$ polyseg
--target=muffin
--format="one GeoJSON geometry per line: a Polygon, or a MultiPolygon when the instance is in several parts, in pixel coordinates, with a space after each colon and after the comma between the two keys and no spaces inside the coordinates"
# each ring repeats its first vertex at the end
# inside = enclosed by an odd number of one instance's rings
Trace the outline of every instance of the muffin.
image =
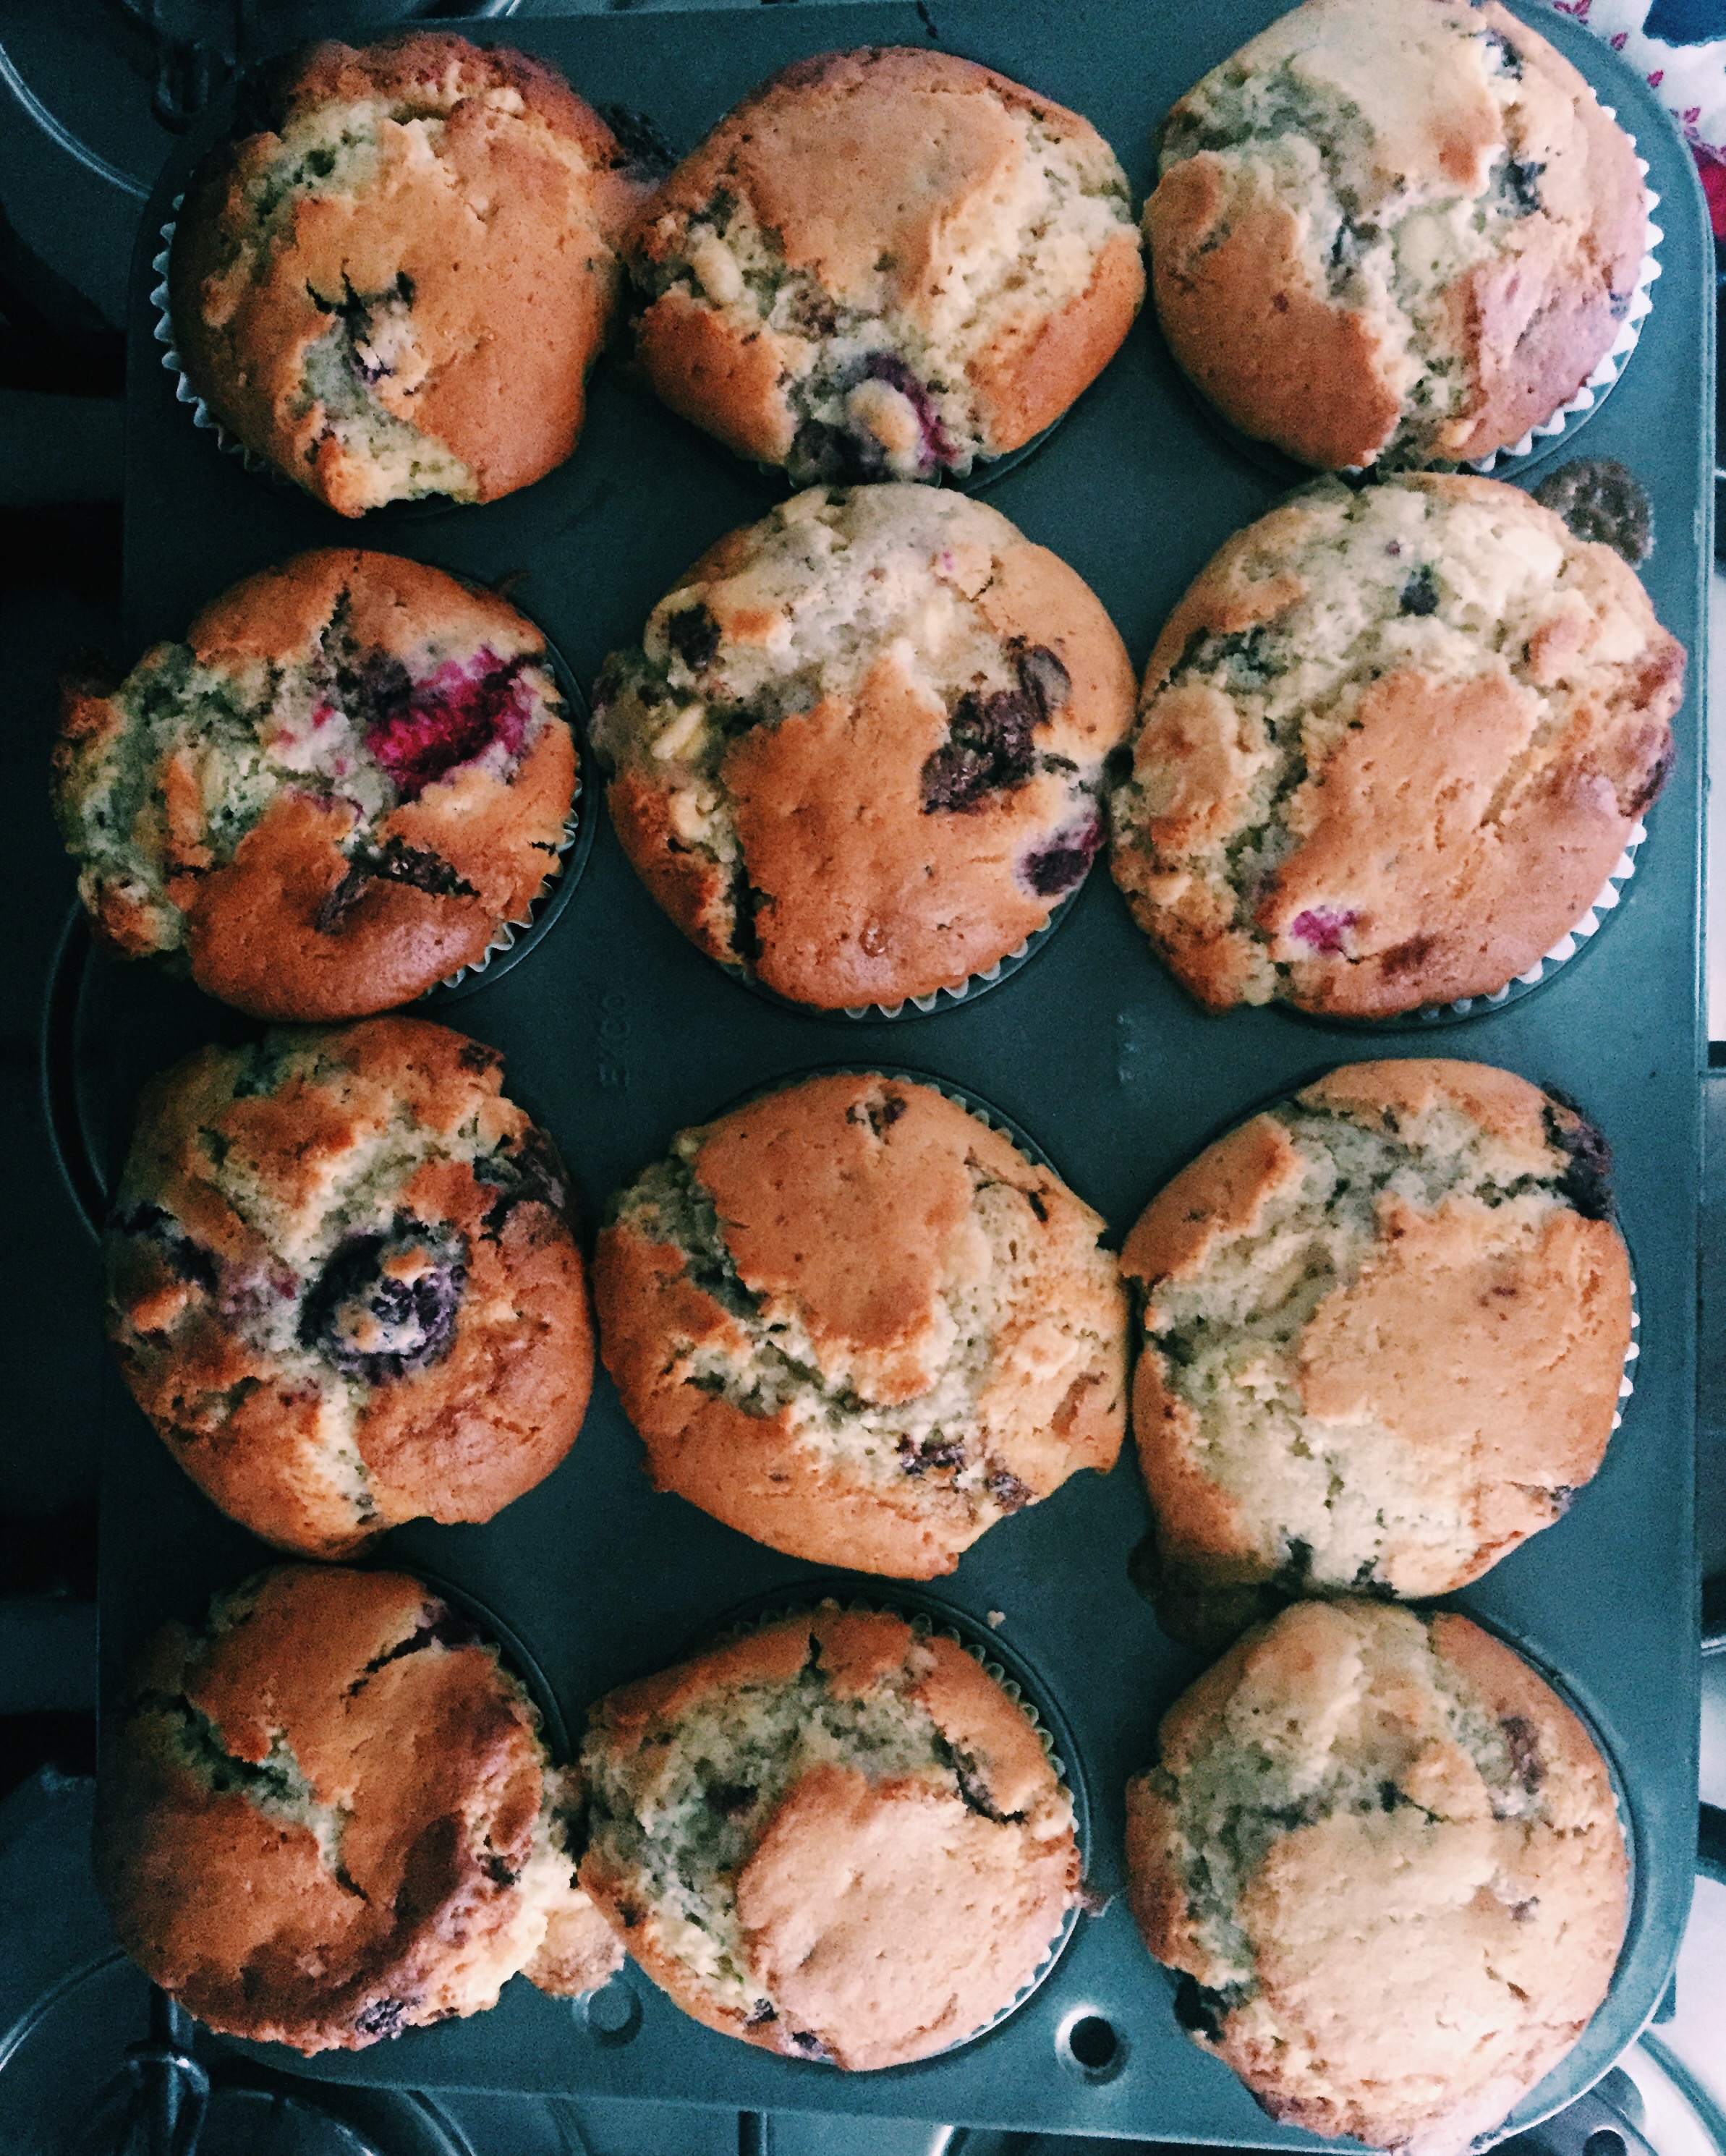
{"type": "Polygon", "coordinates": [[[819,55],[789,66],[750,95],[666,180],[645,208],[629,243],[630,273],[639,292],[636,356],[651,385],[670,407],[744,456],[785,468],[792,481],[940,478],[1020,447],[1055,421],[1107,366],[1143,300],[1144,279],[1128,184],[1115,155],[1085,119],[968,60],[920,49],[877,48],[819,55]]]}
{"type": "Polygon", "coordinates": [[[1174,2012],[1203,2047],[1225,2061],[1279,2123],[1418,2156],[1460,2156],[1564,2057],[1605,1995],[1626,1928],[1628,1861],[1608,1769],[1579,1721],[1518,1656],[1463,1618],[1364,1604],[1301,1603],[1247,1635],[1174,1705],[1160,1725],[1158,1763],[1128,1786],[1127,1860],[1132,1910],[1151,1953],[1182,1974],[1174,2012]]]}
{"type": "Polygon", "coordinates": [[[215,1600],[201,1630],[170,1623],[148,1640],[100,1763],[95,1835],[96,1874],[123,1947],[153,1980],[216,2031],[316,2051],[358,2049],[405,2029],[489,2009],[516,1973],[559,1994],[593,1989],[623,1959],[609,1928],[575,1879],[582,1790],[578,1772],[550,1765],[528,1695],[470,1627],[410,1576],[287,1565],[215,1600]]]}
{"type": "Polygon", "coordinates": [[[1231,538],[1199,574],[1164,629],[1145,673],[1131,773],[1112,794],[1113,873],[1138,921],[1184,985],[1211,1009],[1282,999],[1314,1014],[1374,1019],[1501,990],[1564,938],[1597,898],[1670,769],[1686,654],[1660,624],[1635,572],[1610,547],[1575,538],[1558,516],[1512,487],[1470,476],[1406,475],[1354,492],[1336,480],[1319,481],[1231,538]]]}
{"type": "Polygon", "coordinates": [[[1054,1949],[1081,1884],[1071,1803],[1025,1711],[957,1644],[891,1616],[841,1611],[830,1602],[608,1696],[593,1709],[583,1760],[589,1794],[589,1837],[579,1880],[645,1973],[706,2025],[783,2055],[860,2071],[901,2065],[958,2043],[1006,2010],[1054,1949]]]}
{"type": "Polygon", "coordinates": [[[593,1353],[583,1267],[565,1211],[563,1172],[551,1143],[501,1092],[501,1056],[488,1046],[424,1022],[386,1018],[333,1031],[279,1031],[248,1047],[203,1049],[149,1086],[104,1243],[108,1327],[127,1384],[179,1463],[221,1509],[276,1547],[316,1557],[340,1556],[407,1518],[482,1522],[548,1476],[575,1441],[588,1398],[593,1353]]]}
{"type": "Polygon", "coordinates": [[[1098,601],[1075,572],[982,503],[907,485],[810,490],[718,543],[652,611],[640,648],[612,654],[594,692],[593,745],[611,776],[608,803],[624,849],[660,905],[707,955],[794,1000],[829,1010],[928,996],[989,969],[1045,923],[1101,849],[1102,761],[1131,726],[1133,684],[1124,646],[1098,601]]]}
{"type": "Polygon", "coordinates": [[[1174,106],[1161,131],[1158,182],[1143,215],[1158,317],[1178,364],[1233,425],[1319,469],[1487,458],[1547,419],[1579,390],[1617,337],[1634,297],[1647,235],[1647,205],[1634,147],[1574,67],[1496,0],[1306,0],[1207,75],[1174,106]]]}
{"type": "Polygon", "coordinates": [[[326,41],[295,54],[243,97],[238,131],[194,174],[172,240],[167,280],[172,333],[190,384],[239,440],[332,509],[351,516],[393,501],[434,495],[487,501],[536,480],[571,454],[583,423],[586,376],[604,339],[622,280],[617,244],[642,195],[613,132],[550,66],[520,53],[434,31],[416,31],[360,50],[326,41]]]}
{"type": "Polygon", "coordinates": [[[614,1199],[594,1261],[602,1355],[645,1445],[653,1480],[771,1548],[855,1570],[919,1578],[952,1570],[962,1553],[998,1519],[1050,1495],[1081,1467],[1111,1468],[1124,1434],[1126,1312],[1113,1259],[1097,1241],[1104,1224],[1046,1168],[1033,1165],[978,1116],[928,1086],[892,1077],[849,1074],[811,1077],[676,1137],[670,1152],[614,1199]]]}
{"type": "Polygon", "coordinates": [[[1428,1596],[1460,1588],[1560,1516],[1600,1466],[1613,1427],[1633,1319],[1629,1257],[1611,1218],[1609,1152],[1599,1134],[1573,1109],[1509,1072],[1472,1063],[1417,1060],[1347,1065],[1220,1139],[1158,1194],[1128,1237],[1121,1266],[1143,1294],[1143,1338],[1133,1381],[1133,1428],[1155,1521],[1168,1609],[1260,1584],[1428,1596]]]}
{"type": "Polygon", "coordinates": [[[501,599],[402,557],[344,550],[311,552],[247,579],[204,608],[182,643],[155,645],[123,680],[89,669],[67,680],[54,763],[55,804],[68,849],[80,860],[80,891],[101,943],[121,956],[162,955],[222,1000],[264,1019],[322,1020],[367,1014],[414,998],[457,969],[480,963],[506,923],[521,921],[558,863],[578,779],[575,742],[537,629],[501,599]]]}

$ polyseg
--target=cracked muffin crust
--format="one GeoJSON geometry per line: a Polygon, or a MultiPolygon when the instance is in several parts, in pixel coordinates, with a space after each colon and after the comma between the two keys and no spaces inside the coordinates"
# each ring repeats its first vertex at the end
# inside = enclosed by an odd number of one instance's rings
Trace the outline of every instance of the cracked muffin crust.
{"type": "Polygon", "coordinates": [[[1277,2121],[1416,2156],[1460,2156],[1564,2056],[1605,1996],[1625,1932],[1629,1866],[1606,1765],[1579,1720],[1517,1654],[1459,1615],[1421,1616],[1378,1604],[1303,1603],[1246,1635],[1174,1705],[1160,1725],[1158,1763],[1128,1785],[1127,1864],[1133,1912],[1150,1953],[1182,1974],[1174,2012],[1202,2046],[1225,2061],[1277,2121]]]}
{"type": "Polygon", "coordinates": [[[1169,113],[1159,139],[1159,182],[1143,214],[1158,316],[1178,363],[1232,424],[1318,468],[1482,459],[1545,420],[1575,393],[1612,344],[1631,304],[1646,242],[1646,203],[1633,146],[1569,61],[1495,0],[1307,0],[1199,81],[1169,113]]]}
{"type": "Polygon", "coordinates": [[[574,1443],[589,1397],[593,1351],[583,1265],[565,1213],[563,1170],[550,1142],[501,1092],[502,1057],[486,1045],[420,1021],[383,1018],[342,1029],[277,1031],[248,1048],[203,1050],[146,1088],[131,1153],[105,1237],[108,1326],[126,1383],[179,1463],[221,1509],[277,1547],[316,1557],[342,1555],[403,1520],[483,1521],[547,1477],[574,1443]]]}
{"type": "Polygon", "coordinates": [[[860,2071],[902,2064],[958,2043],[1007,2009],[1055,1947],[1081,1882],[1071,1803],[1027,1713],[961,1646],[896,1617],[841,1610],[830,1601],[609,1696],[593,1708],[582,1759],[589,1791],[589,1837],[580,1880],[642,1969],[700,2022],[778,2053],[860,2071]]]}
{"type": "Polygon", "coordinates": [[[1082,880],[1102,843],[1102,761],[1131,725],[1133,682],[1124,646],[1098,601],[1075,572],[983,503],[909,485],[810,490],[719,542],[653,610],[640,648],[612,654],[594,691],[593,746],[612,775],[608,803],[623,846],[655,898],[701,950],[794,1000],[828,1009],[902,1001],[958,986],[1013,952],[1082,880]]]}
{"type": "Polygon", "coordinates": [[[630,270],[640,297],[636,355],[665,403],[745,456],[786,468],[792,481],[938,478],[1020,447],[1059,417],[1113,357],[1143,300],[1144,277],[1127,181],[1112,151],[1087,121],[986,69],[943,53],[892,47],[828,54],[794,64],[753,92],[675,172],[645,206],[629,241],[630,270]]]}
{"type": "Polygon", "coordinates": [[[1103,1223],[1047,1169],[1035,1166],[979,1118],[932,1088],[899,1079],[847,1074],[808,1079],[677,1137],[670,1152],[614,1199],[594,1261],[602,1355],[644,1444],[654,1481],[768,1546],[820,1563],[912,1578],[943,1573],[993,1522],[1050,1494],[1081,1467],[1112,1467],[1124,1432],[1126,1310],[1113,1258],[1097,1241],[1103,1223]]]}
{"type": "Polygon", "coordinates": [[[1430,1596],[1461,1587],[1561,1515],[1601,1463],[1613,1426],[1632,1318],[1629,1256],[1611,1219],[1609,1153],[1601,1137],[1575,1111],[1510,1073],[1477,1063],[1412,1060],[1346,1065],[1217,1141],[1159,1193],[1128,1237],[1121,1269],[1142,1291],[1143,1332],[1133,1392],[1134,1435],[1155,1516],[1162,1582],[1177,1625],[1185,1602],[1269,1583],[1297,1594],[1315,1587],[1430,1596]]]}
{"type": "Polygon", "coordinates": [[[1599,896],[1641,816],[1659,793],[1675,755],[1670,721],[1682,699],[1684,649],[1661,627],[1636,574],[1610,547],[1575,538],[1559,517],[1513,486],[1473,477],[1409,474],[1354,491],[1334,480],[1317,482],[1228,541],[1191,586],[1160,634],[1144,677],[1131,774],[1112,795],[1112,871],[1140,926],[1185,987],[1212,1009],[1278,998],[1312,1012],[1371,1019],[1502,989],[1567,934],[1599,896]]]}
{"type": "Polygon", "coordinates": [[[478,963],[504,922],[522,921],[558,862],[578,781],[575,742],[537,629],[504,601],[404,558],[351,549],[311,552],[244,581],[203,610],[181,643],[155,645],[126,677],[69,676],[54,762],[55,805],[68,848],[79,858],[80,896],[104,945],[126,957],[162,954],[223,1000],[264,1019],[328,1019],[363,1015],[413,998],[462,967],[478,963]]]}
{"type": "Polygon", "coordinates": [[[485,51],[458,36],[417,31],[362,49],[324,42],[293,57],[254,86],[238,133],[194,174],[172,243],[168,280],[173,336],[191,383],[239,439],[336,511],[352,516],[391,501],[436,495],[483,502],[532,482],[570,455],[583,424],[586,376],[604,339],[622,279],[617,245],[642,193],[610,129],[550,66],[504,47],[485,51]]]}
{"type": "Polygon", "coordinates": [[[120,1728],[104,1743],[94,1839],[97,1876],[123,1947],[153,1979],[214,2030],[315,2052],[358,2049],[403,2030],[488,2009],[518,1972],[547,1991],[571,1995],[603,1983],[624,1957],[576,1876],[583,1789],[578,1770],[550,1764],[528,1694],[466,1623],[409,1576],[290,1565],[259,1575],[213,1603],[202,1628],[169,1624],[141,1652],[120,1728]]]}

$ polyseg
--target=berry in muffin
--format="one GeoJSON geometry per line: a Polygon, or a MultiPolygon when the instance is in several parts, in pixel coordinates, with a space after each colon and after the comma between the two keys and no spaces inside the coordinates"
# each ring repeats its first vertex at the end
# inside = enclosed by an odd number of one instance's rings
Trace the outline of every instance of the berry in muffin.
{"type": "Polygon", "coordinates": [[[603,1356],[645,1446],[653,1480],[768,1546],[812,1560],[911,1578],[943,1573],[995,1521],[1050,1494],[1080,1467],[1110,1468],[1124,1433],[1125,1311],[1114,1262],[1097,1240],[1103,1224],[1047,1169],[1034,1166],[980,1119],[931,1087],[895,1078],[846,1075],[812,1077],[677,1137],[670,1153],[614,1199],[594,1261],[603,1356]]]}
{"type": "Polygon", "coordinates": [[[608,797],[616,831],[643,880],[677,925],[709,955],[796,1001],[829,1009],[897,1003],[961,986],[1013,952],[1082,880],[1102,843],[1102,761],[1131,725],[1133,682],[1124,646],[1098,601],[1074,572],[981,502],[912,485],[809,490],[712,548],[653,610],[640,648],[612,654],[595,690],[593,745],[612,775],[608,797]]]}
{"type": "Polygon", "coordinates": [[[594,1707],[583,1758],[591,1807],[581,1881],[644,1970],[697,2020],[771,2051],[859,2071],[898,2065],[958,2043],[1009,2007],[1054,1948],[1081,1882],[1071,1803],[1026,1712],[958,1645],[891,1616],[842,1612],[830,1602],[609,1696],[594,1707]]]}
{"type": "Polygon", "coordinates": [[[282,1030],[248,1048],[203,1050],[149,1086],[105,1240],[108,1327],[127,1383],[177,1460],[220,1508],[275,1546],[310,1556],[337,1557],[409,1517],[481,1522],[546,1478],[574,1443],[588,1399],[593,1353],[583,1265],[566,1215],[562,1169],[549,1142],[501,1092],[501,1059],[493,1049],[424,1022],[386,1018],[333,1031],[282,1030]]]}
{"type": "Polygon", "coordinates": [[[1309,1011],[1369,1019],[1503,989],[1568,933],[1597,897],[1673,761],[1671,719],[1682,701],[1684,649],[1661,627],[1636,573],[1609,547],[1575,538],[1558,516],[1512,486],[1474,477],[1408,475],[1354,491],[1335,480],[1317,482],[1230,539],[1192,584],[1163,631],[1146,670],[1130,775],[1112,795],[1113,873],[1139,924],[1185,987],[1211,1009],[1282,998],[1309,1011]]]}
{"type": "Polygon", "coordinates": [[[1600,1136],[1574,1110],[1510,1073],[1478,1064],[1413,1059],[1345,1066],[1216,1142],[1158,1194],[1127,1239],[1122,1270],[1142,1291],[1143,1327],[1133,1399],[1135,1439],[1156,1518],[1165,1624],[1203,1617],[1206,1599],[1261,1585],[1430,1596],[1462,1586],[1560,1516],[1600,1466],[1612,1430],[1632,1322],[1629,1257],[1611,1219],[1609,1153],[1600,1136]]]}
{"type": "Polygon", "coordinates": [[[1174,2010],[1200,2046],[1226,2062],[1279,2123],[1416,2156],[1458,2156],[1492,2128],[1574,2045],[1606,1993],[1626,1925],[1628,1860],[1607,1768],[1578,1718],[1515,1653],[1463,1618],[1364,1604],[1300,1603],[1245,1637],[1164,1716],[1156,1765],[1128,1785],[1127,1862],[1132,1910],[1151,1953],[1182,1974],[1174,2010]]]}
{"type": "Polygon", "coordinates": [[[241,130],[194,175],[171,244],[168,282],[172,333],[191,384],[240,441],[335,511],[351,516],[393,501],[434,495],[488,501],[537,480],[570,455],[583,424],[586,377],[604,340],[622,279],[616,245],[642,194],[612,131],[550,66],[503,47],[485,51],[446,33],[415,32],[363,49],[324,42],[289,59],[243,99],[241,130]]]}
{"type": "Polygon", "coordinates": [[[583,1796],[579,1771],[550,1764],[527,1691],[466,1622],[408,1576],[290,1565],[262,1574],[213,1603],[202,1627],[169,1624],[147,1642],[100,1764],[95,1840],[96,1873],[122,1946],[156,1982],[218,2032],[290,2045],[302,2053],[358,2049],[403,2030],[489,2009],[516,1973],[560,1995],[593,1989],[623,1959],[607,1925],[575,1878],[583,1796]]]}
{"type": "Polygon", "coordinates": [[[1169,113],[1159,141],[1159,182],[1144,210],[1156,309],[1174,357],[1201,392],[1235,426],[1318,468],[1484,459],[1547,419],[1587,380],[1629,315],[1646,239],[1646,203],[1633,146],[1570,63],[1495,0],[1307,0],[1205,77],[1169,113]]]}
{"type": "Polygon", "coordinates": [[[744,455],[785,468],[793,483],[938,478],[1018,448],[1056,419],[1113,357],[1143,301],[1144,279],[1128,186],[1116,157],[1088,122],[983,67],[943,53],[894,47],[823,54],[789,67],[747,98],[672,174],[645,208],[630,241],[630,270],[640,296],[637,358],[665,402],[744,455]]]}
{"type": "Polygon", "coordinates": [[[55,803],[67,845],[80,861],[80,891],[103,945],[122,956],[163,955],[213,995],[261,1018],[318,1020],[363,1015],[412,999],[460,968],[480,963],[506,922],[522,921],[558,863],[578,779],[575,743],[538,629],[505,602],[396,556],[335,550],[310,553],[245,580],[203,610],[182,643],[155,645],[126,678],[69,677],[54,766],[55,803]]]}

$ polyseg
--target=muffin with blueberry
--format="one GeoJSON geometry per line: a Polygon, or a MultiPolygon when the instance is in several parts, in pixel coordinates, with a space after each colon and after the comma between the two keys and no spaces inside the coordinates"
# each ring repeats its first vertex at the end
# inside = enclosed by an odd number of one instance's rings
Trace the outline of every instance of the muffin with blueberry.
{"type": "Polygon", "coordinates": [[[1133,1391],[1134,1435],[1156,1519],[1164,1618],[1177,1628],[1271,1586],[1287,1591],[1360,1589],[1423,1598],[1461,1588],[1561,1516],[1600,1466],[1614,1425],[1633,1319],[1629,1255],[1612,1219],[1609,1152],[1599,1133],[1574,1109],[1509,1072],[1470,1062],[1411,1060],[1344,1066],[1210,1146],[1153,1200],[1126,1240],[1122,1271],[1140,1288],[1143,1332],[1133,1391]]]}
{"type": "Polygon", "coordinates": [[[1184,985],[1211,1009],[1281,999],[1315,1013],[1374,1019],[1502,990],[1560,942],[1597,899],[1670,770],[1686,662],[1633,570],[1610,546],[1576,537],[1557,516],[1513,487],[1474,477],[1405,474],[1354,492],[1334,479],[1317,482],[1231,538],[1202,571],[1164,628],[1146,670],[1130,771],[1112,794],[1113,873],[1140,926],[1184,985]]]}
{"type": "Polygon", "coordinates": [[[1570,62],[1496,0],[1307,0],[1215,68],[1174,105],[1160,131],[1158,182],[1144,210],[1157,314],[1176,361],[1232,424],[1318,468],[1483,459],[1545,421],[1587,381],[1629,316],[1646,242],[1648,208],[1633,144],[1570,62]]]}
{"type": "Polygon", "coordinates": [[[1122,643],[1097,599],[1072,570],[981,502],[909,485],[810,490],[718,543],[652,611],[640,646],[611,655],[594,693],[593,744],[611,775],[608,801],[624,849],[660,906],[707,955],[789,998],[824,1009],[896,1004],[966,985],[1044,927],[1101,849],[1103,762],[1132,722],[1133,675],[1122,643]]]}
{"type": "Polygon", "coordinates": [[[487,501],[535,480],[570,455],[583,423],[586,377],[604,337],[621,280],[618,243],[642,192],[611,130],[549,65],[505,47],[483,50],[458,36],[419,30],[360,50],[331,41],[309,48],[243,91],[238,131],[194,175],[173,234],[167,274],[172,332],[190,383],[241,443],[343,516],[429,495],[487,501]]]}
{"type": "Polygon", "coordinates": [[[665,402],[747,457],[784,468],[794,483],[956,475],[1020,446],[1055,421],[1108,362],[1142,304],[1144,280],[1127,181],[1113,153],[1086,121],[989,69],[941,51],[892,47],[826,54],[794,64],[753,92],[671,175],[648,203],[630,241],[630,270],[640,295],[637,356],[665,402]]]}
{"type": "Polygon", "coordinates": [[[280,1031],[245,1048],[203,1050],[148,1086],[105,1240],[108,1326],[126,1381],[177,1460],[221,1509],[277,1547],[320,1558],[344,1554],[407,1518],[482,1522],[548,1476],[575,1441],[589,1396],[593,1350],[583,1266],[568,1218],[562,1168],[550,1142],[501,1092],[501,1057],[491,1048],[424,1022],[384,1018],[342,1029],[280,1031]]]}
{"type": "Polygon", "coordinates": [[[1486,2138],[1579,2041],[1606,1994],[1626,1930],[1629,1865],[1607,1765],[1578,1718],[1519,1656],[1459,1614],[1420,1615],[1376,1604],[1300,1603],[1243,1639],[1176,1702],[1161,1722],[1157,1763],[1128,1786],[1127,1866],[1132,1910],[1150,1953],[1181,1975],[1174,2011],[1203,2048],[1228,2065],[1279,2123],[1415,2156],[1459,2156],[1486,2138]]]}
{"type": "Polygon", "coordinates": [[[591,1807],[580,1881],[643,1969],[696,2020],[768,2050],[855,2071],[901,2065],[958,2043],[1006,2010],[1047,1959],[1078,1897],[1081,1864],[1071,1799],[1026,1711],[958,1644],[890,1615],[847,1612],[829,1602],[610,1695],[593,1707],[582,1759],[591,1807]]]}
{"type": "Polygon", "coordinates": [[[153,1980],[213,2030],[301,2051],[357,2050],[407,2029],[487,2010],[518,1972],[553,1994],[580,1993],[604,1982],[623,1955],[576,1876],[583,1801],[579,1771],[551,1764],[532,1701],[488,1642],[415,1579],[398,1573],[285,1566],[214,1600],[202,1625],[167,1625],[146,1644],[102,1749],[93,1849],[98,1879],[123,1947],[153,1980]]]}
{"type": "Polygon", "coordinates": [[[159,956],[222,1000],[264,1019],[320,1020],[363,1015],[412,999],[455,972],[481,963],[510,923],[521,923],[559,864],[579,778],[575,742],[539,630],[503,600],[399,557],[336,549],[308,553],[245,580],[203,609],[181,642],[154,645],[123,680],[88,668],[68,679],[54,767],[55,807],[98,939],[119,956],[159,956]]]}
{"type": "Polygon", "coordinates": [[[914,1578],[946,1572],[994,1522],[1050,1495],[1079,1469],[1111,1467],[1124,1433],[1125,1311],[1114,1261],[1097,1240],[1104,1224],[1045,1168],[1034,1165],[979,1116],[929,1086],[892,1077],[849,1074],[809,1078],[688,1132],[614,1200],[595,1258],[602,1351],[656,1481],[769,1547],[820,1563],[914,1578]]]}

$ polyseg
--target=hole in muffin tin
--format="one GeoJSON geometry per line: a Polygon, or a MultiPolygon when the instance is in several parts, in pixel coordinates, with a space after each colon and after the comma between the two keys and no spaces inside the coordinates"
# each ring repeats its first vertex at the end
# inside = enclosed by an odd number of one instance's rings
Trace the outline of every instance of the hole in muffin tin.
{"type": "MultiPolygon", "coordinates": [[[[788,1619],[811,1614],[823,1602],[835,1602],[845,1613],[880,1614],[902,1619],[920,1632],[937,1634],[960,1645],[1028,1715],[1058,1779],[1071,1798],[1082,1882],[1089,1875],[1093,1851],[1088,1792],[1073,1734],[1046,1679],[1003,1640],[985,1619],[910,1584],[844,1573],[821,1573],[747,1597],[705,1623],[667,1660],[667,1668],[788,1619]]],[[[1061,1964],[1075,1934],[1081,1907],[1071,1907],[1045,1958],[1020,1993],[983,2025],[933,2056],[945,2058],[997,2029],[1043,1987],[1061,1964]]],[[[1111,2078],[1117,2066],[1098,2078],[1111,2078]]]]}
{"type": "Polygon", "coordinates": [[[1056,2038],[1056,2052],[1064,2066],[1088,2083],[1097,2086],[1112,2080],[1123,2070],[1128,2054],[1128,2043],[1108,2019],[1094,2010],[1081,2008],[1062,2020],[1056,2038]]]}
{"type": "Polygon", "coordinates": [[[640,1997],[624,1973],[620,1970],[599,1989],[572,2003],[572,2010],[596,2042],[609,2047],[622,2046],[634,2040],[642,2026],[643,2011],[640,1997]]]}

